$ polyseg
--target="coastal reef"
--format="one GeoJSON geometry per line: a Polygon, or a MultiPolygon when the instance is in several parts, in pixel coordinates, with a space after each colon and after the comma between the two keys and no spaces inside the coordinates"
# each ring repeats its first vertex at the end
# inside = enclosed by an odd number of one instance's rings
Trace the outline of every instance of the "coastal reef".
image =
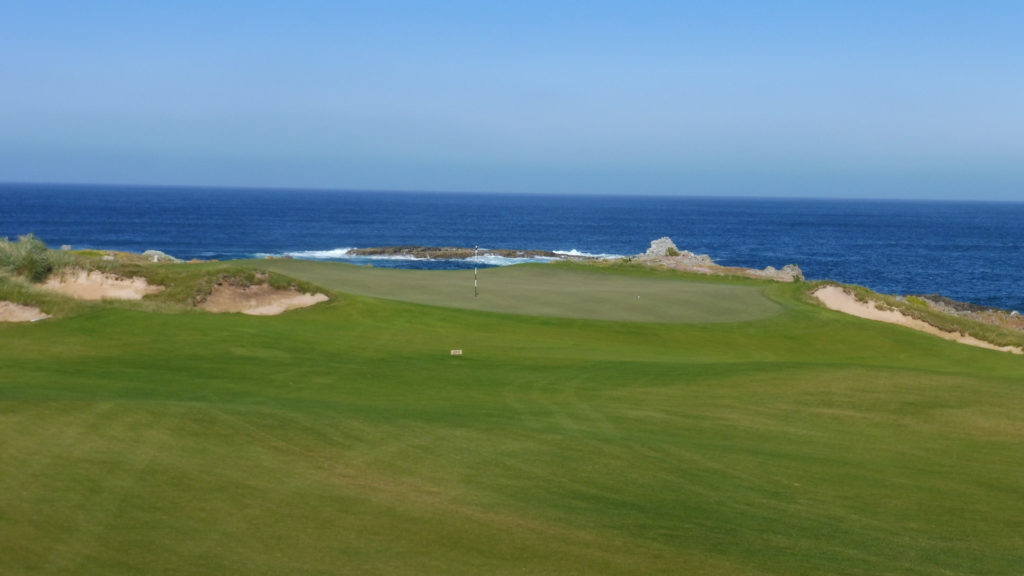
{"type": "Polygon", "coordinates": [[[487,249],[476,250],[472,248],[448,247],[434,247],[410,245],[408,246],[390,246],[352,249],[349,253],[356,256],[399,256],[411,258],[436,259],[448,259],[455,260],[472,258],[476,255],[489,255],[510,258],[563,258],[563,256],[551,251],[541,250],[487,249]]]}
{"type": "MultiPolygon", "coordinates": [[[[800,268],[793,263],[779,269],[769,266],[764,269],[754,269],[718,265],[708,254],[696,254],[687,250],[680,250],[668,236],[651,241],[651,247],[643,254],[621,259],[627,262],[703,274],[737,276],[786,282],[801,281],[805,278],[800,268]]],[[[590,261],[609,260],[604,257],[576,254],[558,253],[546,250],[514,249],[477,249],[461,247],[437,247],[413,245],[354,248],[348,254],[355,256],[392,256],[425,259],[463,260],[479,256],[493,256],[524,259],[539,258],[555,260],[590,261]]]]}
{"type": "Polygon", "coordinates": [[[1024,316],[1017,311],[1012,311],[970,303],[957,301],[937,294],[911,296],[906,296],[902,299],[910,304],[927,308],[948,315],[996,326],[1019,331],[1024,331],[1024,316]]]}
{"type": "Polygon", "coordinates": [[[638,262],[651,266],[673,269],[700,274],[737,276],[772,280],[783,282],[804,281],[804,276],[801,269],[796,264],[789,264],[780,269],[769,266],[764,269],[752,269],[748,268],[723,266],[719,265],[707,254],[696,254],[687,250],[680,250],[669,237],[662,237],[651,242],[650,248],[644,253],[633,257],[631,261],[638,262]]]}

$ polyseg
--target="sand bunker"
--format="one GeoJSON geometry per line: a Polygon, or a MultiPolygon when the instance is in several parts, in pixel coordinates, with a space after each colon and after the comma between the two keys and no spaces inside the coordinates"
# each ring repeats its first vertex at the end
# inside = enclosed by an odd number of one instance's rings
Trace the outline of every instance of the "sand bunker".
{"type": "Polygon", "coordinates": [[[824,286],[813,293],[827,308],[863,318],[894,324],[925,332],[945,339],[973,346],[1018,354],[1024,354],[1024,350],[1019,347],[1009,346],[998,346],[973,337],[954,332],[947,332],[923,321],[911,317],[897,310],[883,310],[878,308],[876,302],[860,302],[854,296],[838,286],[824,286]]]}
{"type": "Polygon", "coordinates": [[[0,322],[32,322],[51,317],[41,312],[39,308],[22,305],[7,301],[0,301],[0,322]]]}
{"type": "Polygon", "coordinates": [[[330,299],[321,293],[314,294],[302,293],[292,290],[282,290],[273,288],[266,284],[241,287],[223,284],[219,284],[214,287],[213,291],[199,307],[210,312],[225,313],[238,313],[262,316],[277,315],[289,310],[311,306],[330,299]]]}
{"type": "Polygon", "coordinates": [[[135,277],[129,279],[115,275],[98,271],[72,270],[68,270],[50,277],[43,287],[83,300],[121,299],[126,300],[141,300],[145,295],[157,293],[163,290],[162,286],[149,285],[145,278],[135,277]]]}

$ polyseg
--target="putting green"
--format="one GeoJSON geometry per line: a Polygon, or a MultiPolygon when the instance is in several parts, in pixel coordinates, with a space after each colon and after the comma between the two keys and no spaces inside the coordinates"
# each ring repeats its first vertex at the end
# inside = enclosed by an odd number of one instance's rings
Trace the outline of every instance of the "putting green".
{"type": "Polygon", "coordinates": [[[474,275],[472,270],[449,271],[382,269],[337,263],[290,260],[281,260],[262,264],[273,270],[341,292],[424,304],[484,311],[526,315],[636,322],[681,323],[740,322],[769,318],[781,312],[782,307],[766,297],[760,287],[689,281],[667,277],[655,278],[615,274],[600,270],[585,270],[546,265],[525,265],[479,270],[479,294],[474,296],[474,275]]]}

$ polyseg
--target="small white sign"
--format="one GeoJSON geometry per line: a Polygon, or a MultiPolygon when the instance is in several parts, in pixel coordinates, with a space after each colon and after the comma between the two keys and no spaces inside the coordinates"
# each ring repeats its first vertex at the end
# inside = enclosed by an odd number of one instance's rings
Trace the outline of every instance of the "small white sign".
{"type": "Polygon", "coordinates": [[[459,349],[452,349],[451,352],[451,356],[459,356],[463,355],[463,350],[459,349]]]}

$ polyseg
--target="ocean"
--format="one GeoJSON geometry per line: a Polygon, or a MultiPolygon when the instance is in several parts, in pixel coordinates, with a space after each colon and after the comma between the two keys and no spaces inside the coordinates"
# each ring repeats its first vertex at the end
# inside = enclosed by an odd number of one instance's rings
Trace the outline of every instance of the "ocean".
{"type": "Polygon", "coordinates": [[[759,268],[797,263],[809,279],[830,279],[864,285],[881,292],[899,294],[941,294],[953,299],[1024,312],[1024,202],[1002,203],[924,201],[609,196],[290,190],[74,185],[0,184],[0,238],[33,233],[51,245],[141,252],[153,248],[183,259],[232,259],[286,256],[408,268],[453,268],[515,264],[523,260],[485,257],[476,262],[354,257],[347,252],[353,248],[405,245],[532,249],[613,257],[643,253],[654,239],[669,235],[681,249],[710,255],[718,264],[759,268]]]}

